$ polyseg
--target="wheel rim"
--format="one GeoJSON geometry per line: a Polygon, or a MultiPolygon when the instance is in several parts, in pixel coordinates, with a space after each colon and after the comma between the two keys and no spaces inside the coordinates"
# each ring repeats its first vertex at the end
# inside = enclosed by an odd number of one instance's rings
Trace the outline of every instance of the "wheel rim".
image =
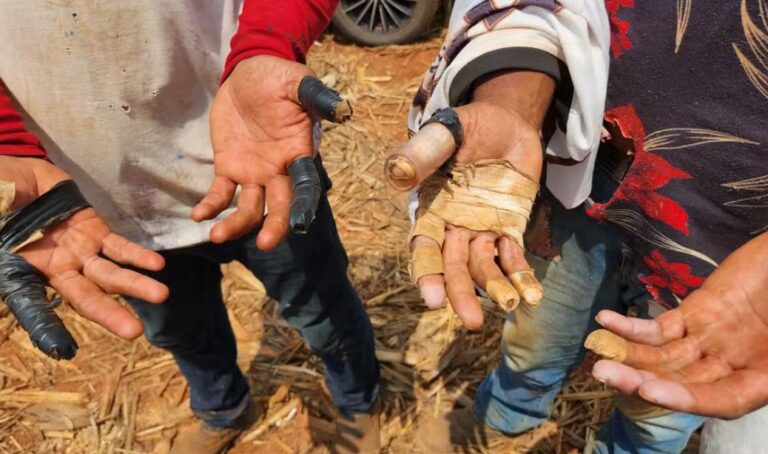
{"type": "Polygon", "coordinates": [[[340,7],[342,12],[361,30],[377,34],[388,34],[395,33],[401,29],[408,22],[412,19],[415,9],[417,0],[342,0],[340,7]]]}

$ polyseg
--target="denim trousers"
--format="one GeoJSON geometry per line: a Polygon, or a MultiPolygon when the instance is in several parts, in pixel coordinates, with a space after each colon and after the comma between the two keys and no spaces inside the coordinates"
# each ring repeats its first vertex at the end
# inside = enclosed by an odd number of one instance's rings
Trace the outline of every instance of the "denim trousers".
{"type": "MultiPolygon", "coordinates": [[[[585,352],[583,344],[587,334],[597,328],[594,316],[601,309],[621,310],[633,305],[646,317],[650,296],[636,277],[636,262],[622,232],[618,227],[592,219],[585,212],[583,207],[567,210],[549,194],[546,198],[551,206],[550,227],[552,244],[560,248],[560,260],[548,261],[528,254],[527,258],[544,288],[544,298],[539,307],[521,305],[509,315],[504,327],[501,346],[502,359],[498,367],[484,379],[477,392],[474,410],[477,417],[491,427],[507,434],[518,434],[537,426],[550,417],[552,403],[573,369],[582,362],[585,352]]],[[[601,453],[677,453],[684,449],[690,436],[705,420],[701,417],[683,413],[635,412],[625,411],[620,407],[598,434],[595,451],[601,453]]],[[[595,191],[611,189],[606,176],[596,177],[595,191]]]]}
{"type": "Polygon", "coordinates": [[[239,261],[263,283],[269,296],[278,302],[280,314],[303,338],[324,363],[326,383],[335,404],[343,414],[368,413],[378,396],[380,379],[372,328],[362,303],[347,275],[348,258],[339,238],[327,198],[322,197],[315,221],[307,234],[291,235],[274,250],[267,252],[259,250],[255,243],[256,231],[236,240],[219,245],[208,243],[186,248],[161,252],[167,263],[161,272],[146,274],[169,286],[171,296],[165,303],[157,305],[134,299],[128,300],[144,324],[146,336],[150,343],[171,352],[190,386],[191,406],[195,415],[212,427],[226,427],[232,425],[249,401],[248,383],[236,363],[236,343],[222,299],[220,265],[235,260],[239,261]]]}

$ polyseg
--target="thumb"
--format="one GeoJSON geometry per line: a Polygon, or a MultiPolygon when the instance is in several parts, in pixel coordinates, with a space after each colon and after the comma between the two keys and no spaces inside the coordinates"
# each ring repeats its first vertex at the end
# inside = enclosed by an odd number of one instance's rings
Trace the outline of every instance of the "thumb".
{"type": "Polygon", "coordinates": [[[461,147],[463,135],[459,109],[446,108],[437,110],[431,118],[422,124],[418,132],[414,135],[399,149],[390,154],[385,164],[385,172],[387,180],[396,189],[402,191],[408,191],[436,172],[441,166],[451,158],[456,150],[461,147]]]}

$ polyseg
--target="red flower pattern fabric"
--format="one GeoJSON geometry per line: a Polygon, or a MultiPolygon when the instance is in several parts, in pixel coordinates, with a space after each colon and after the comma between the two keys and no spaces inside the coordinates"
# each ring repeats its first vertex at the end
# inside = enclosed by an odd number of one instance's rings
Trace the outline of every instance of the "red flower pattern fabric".
{"type": "Polygon", "coordinates": [[[629,22],[618,17],[618,13],[621,8],[634,8],[634,0],[606,0],[606,8],[609,15],[609,19],[611,32],[611,48],[612,54],[615,59],[619,58],[623,52],[632,48],[632,43],[628,35],[630,26],[629,22]]]}
{"type": "Polygon", "coordinates": [[[631,167],[620,186],[608,202],[601,204],[596,204],[587,211],[592,216],[599,219],[604,219],[602,212],[618,201],[629,201],[639,206],[648,217],[658,220],[683,233],[688,235],[688,215],[685,209],[674,200],[655,192],[674,179],[692,179],[689,173],[675,167],[663,158],[644,149],[645,129],[632,104],[614,108],[608,111],[605,116],[606,121],[617,125],[623,135],[633,141],[635,157],[631,167]]]}
{"type": "Polygon", "coordinates": [[[697,288],[704,282],[704,278],[693,274],[689,264],[683,263],[668,262],[658,249],[654,249],[649,257],[644,257],[643,261],[652,274],[649,275],[639,276],[639,280],[645,284],[646,288],[656,301],[662,302],[659,295],[659,289],[667,289],[675,295],[682,297],[686,296],[692,288],[697,288]]]}

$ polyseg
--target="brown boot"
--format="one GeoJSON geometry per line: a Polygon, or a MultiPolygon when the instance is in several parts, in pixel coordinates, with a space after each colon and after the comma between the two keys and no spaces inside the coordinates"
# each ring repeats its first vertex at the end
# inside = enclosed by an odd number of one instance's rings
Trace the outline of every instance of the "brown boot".
{"type": "Polygon", "coordinates": [[[336,438],[332,447],[333,454],[378,454],[380,451],[380,421],[381,405],[380,401],[376,401],[371,410],[371,414],[365,413],[355,414],[348,418],[341,417],[337,420],[336,427],[336,438]]]}
{"type": "Polygon", "coordinates": [[[262,413],[259,407],[251,401],[242,414],[237,419],[234,426],[225,428],[215,428],[207,426],[204,422],[199,421],[182,428],[174,438],[169,454],[220,454],[226,452],[231,446],[237,437],[259,419],[262,413]]]}
{"type": "Polygon", "coordinates": [[[421,423],[414,441],[416,446],[424,454],[437,454],[487,452],[487,449],[495,447],[502,448],[504,452],[528,452],[535,448],[542,440],[556,433],[557,429],[556,424],[548,421],[541,426],[523,434],[515,436],[510,436],[489,427],[476,417],[472,408],[465,408],[444,414],[437,418],[431,418],[421,423]]]}

